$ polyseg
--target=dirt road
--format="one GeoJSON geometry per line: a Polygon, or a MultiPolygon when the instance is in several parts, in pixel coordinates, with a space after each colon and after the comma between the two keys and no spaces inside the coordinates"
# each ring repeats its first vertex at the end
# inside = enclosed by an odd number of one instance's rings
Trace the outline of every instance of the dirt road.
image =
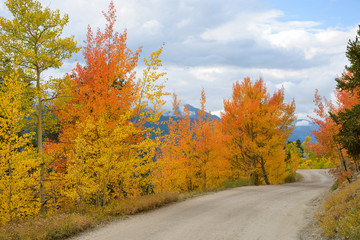
{"type": "Polygon", "coordinates": [[[305,212],[311,199],[319,195],[331,186],[332,180],[325,170],[300,170],[299,172],[304,178],[298,183],[279,185],[242,187],[223,191],[199,197],[175,204],[147,213],[131,217],[111,224],[102,228],[91,231],[72,239],[74,240],[161,240],[219,240],[223,239],[250,240],[285,240],[298,239],[298,232],[306,225],[305,212]]]}

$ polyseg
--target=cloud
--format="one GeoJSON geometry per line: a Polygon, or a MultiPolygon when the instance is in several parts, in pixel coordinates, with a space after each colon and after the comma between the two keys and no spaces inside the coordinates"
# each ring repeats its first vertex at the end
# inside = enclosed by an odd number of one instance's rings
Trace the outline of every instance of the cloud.
{"type": "Polygon", "coordinates": [[[219,110],[217,111],[212,111],[211,114],[214,115],[218,116],[220,119],[222,112],[223,114],[223,110],[219,110]]]}
{"type": "Polygon", "coordinates": [[[146,32],[151,35],[153,35],[157,33],[161,28],[162,26],[157,20],[153,19],[151,20],[150,20],[146,22],[142,25],[142,27],[144,30],[146,32]]]}
{"type": "Polygon", "coordinates": [[[299,120],[301,121],[297,121],[295,125],[298,126],[310,126],[310,122],[307,120],[299,120]]]}
{"type": "Polygon", "coordinates": [[[251,39],[256,40],[256,38],[263,37],[258,35],[259,33],[262,35],[266,33],[262,31],[263,30],[259,31],[259,27],[265,26],[273,20],[279,17],[283,14],[281,11],[275,10],[269,10],[271,11],[253,12],[244,12],[240,13],[232,20],[212,29],[208,29],[200,35],[202,39],[206,40],[210,40],[219,41],[225,43],[233,41],[237,41],[243,39],[251,39]]]}
{"type": "MultiPolygon", "coordinates": [[[[143,56],[147,56],[166,42],[162,58],[164,68],[168,73],[166,87],[169,92],[176,91],[183,103],[199,106],[200,93],[202,88],[206,89],[208,109],[216,112],[223,108],[223,99],[231,96],[232,84],[248,76],[255,80],[262,77],[266,83],[269,91],[273,92],[280,87],[284,87],[287,101],[296,100],[296,112],[300,117],[311,113],[314,107],[312,101],[315,89],[319,89],[320,94],[330,97],[335,85],[334,78],[342,72],[347,62],[345,55],[347,40],[356,36],[356,26],[347,26],[340,28],[336,26],[324,26],[321,22],[310,19],[302,21],[293,17],[289,20],[288,13],[271,7],[260,0],[251,1],[245,0],[229,0],[225,1],[193,0],[172,1],[162,0],[135,0],[131,1],[115,0],[118,18],[116,29],[121,32],[126,28],[128,33],[128,46],[134,50],[143,45],[143,56]]],[[[70,20],[64,31],[64,35],[75,35],[80,46],[85,38],[88,24],[94,29],[105,27],[105,20],[100,11],[106,11],[109,1],[97,0],[64,0],[60,1],[40,0],[43,5],[69,14],[70,20]]],[[[80,52],[58,71],[49,71],[46,76],[68,72],[75,58],[82,61],[80,52]]],[[[5,11],[0,8],[0,14],[4,17],[5,11]]],[[[138,72],[143,67],[140,62],[138,72]]]]}

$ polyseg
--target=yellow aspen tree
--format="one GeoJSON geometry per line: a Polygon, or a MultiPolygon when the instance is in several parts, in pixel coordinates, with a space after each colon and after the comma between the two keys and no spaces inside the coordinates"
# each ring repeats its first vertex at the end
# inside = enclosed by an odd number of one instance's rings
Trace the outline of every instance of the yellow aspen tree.
{"type": "Polygon", "coordinates": [[[40,165],[39,193],[41,206],[41,212],[44,213],[46,201],[45,196],[45,183],[47,164],[45,161],[43,147],[43,132],[44,130],[43,117],[45,93],[42,84],[41,74],[45,71],[51,68],[59,68],[64,60],[71,57],[73,53],[79,50],[76,46],[73,36],[66,38],[61,37],[64,26],[68,23],[68,15],[61,16],[59,10],[53,11],[48,8],[43,8],[38,0],[6,0],[5,4],[13,17],[11,20],[0,16],[0,46],[2,53],[0,57],[12,62],[18,62],[20,68],[25,70],[28,83],[35,82],[34,94],[30,97],[35,99],[36,111],[34,114],[36,118],[37,139],[38,155],[41,160],[40,165]]]}
{"type": "Polygon", "coordinates": [[[158,126],[160,118],[164,111],[162,108],[166,102],[162,97],[170,94],[164,91],[165,85],[161,78],[167,74],[161,70],[162,64],[160,57],[163,50],[163,46],[151,53],[148,58],[144,57],[143,60],[145,67],[143,70],[142,75],[138,80],[138,86],[137,103],[135,109],[136,110],[134,124],[137,130],[142,137],[143,138],[135,140],[134,135],[130,138],[128,152],[128,158],[125,162],[125,168],[132,164],[134,173],[128,172],[132,175],[137,177],[128,177],[127,179],[132,180],[127,183],[124,182],[125,178],[120,178],[124,188],[123,190],[133,188],[131,195],[132,196],[140,193],[147,194],[155,190],[153,188],[155,180],[154,177],[154,170],[156,167],[155,154],[161,143],[160,130],[158,126]],[[137,193],[136,191],[135,186],[137,186],[137,193]],[[124,186],[129,185],[129,187],[124,186]]]}
{"type": "Polygon", "coordinates": [[[179,154],[177,153],[179,136],[178,127],[178,121],[180,117],[179,110],[180,101],[175,93],[171,94],[173,99],[172,104],[173,108],[172,109],[175,114],[174,119],[171,115],[168,122],[169,132],[163,139],[157,157],[155,176],[155,192],[180,192],[181,190],[179,187],[178,181],[182,178],[178,176],[178,172],[182,171],[183,167],[179,159],[179,154]]]}
{"type": "Polygon", "coordinates": [[[22,96],[25,90],[26,86],[25,82],[20,81],[17,75],[12,74],[12,76],[3,78],[0,84],[0,224],[27,216],[35,215],[38,211],[39,204],[35,202],[36,196],[36,182],[34,178],[33,173],[38,163],[36,160],[35,152],[31,145],[32,134],[24,132],[24,119],[29,117],[32,111],[28,108],[24,108],[22,101],[22,96]]]}

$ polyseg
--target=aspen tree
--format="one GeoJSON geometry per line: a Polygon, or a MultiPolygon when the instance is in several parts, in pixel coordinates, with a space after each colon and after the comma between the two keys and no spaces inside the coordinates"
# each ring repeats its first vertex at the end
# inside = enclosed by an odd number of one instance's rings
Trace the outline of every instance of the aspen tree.
{"type": "Polygon", "coordinates": [[[24,119],[30,116],[31,111],[30,107],[24,108],[22,101],[22,95],[25,92],[26,84],[19,79],[18,75],[12,73],[11,77],[5,77],[0,85],[0,224],[26,216],[30,216],[38,213],[38,204],[34,203],[35,195],[35,190],[36,183],[33,176],[33,171],[38,163],[36,159],[35,152],[31,145],[31,133],[24,132],[24,119]]]}
{"type": "Polygon", "coordinates": [[[40,160],[40,177],[39,182],[40,188],[39,192],[41,207],[41,212],[44,213],[46,201],[45,196],[45,177],[47,165],[44,157],[43,144],[43,118],[45,91],[41,74],[45,71],[52,68],[59,68],[62,64],[64,60],[70,58],[74,52],[78,51],[74,37],[62,37],[62,32],[69,19],[68,14],[61,17],[59,9],[54,11],[48,8],[43,8],[38,0],[6,0],[5,4],[13,17],[11,20],[0,16],[0,40],[1,58],[13,62],[18,62],[20,68],[24,69],[28,78],[26,81],[35,83],[34,93],[31,97],[35,99],[37,111],[34,114],[37,120],[37,143],[38,153],[40,160]]]}

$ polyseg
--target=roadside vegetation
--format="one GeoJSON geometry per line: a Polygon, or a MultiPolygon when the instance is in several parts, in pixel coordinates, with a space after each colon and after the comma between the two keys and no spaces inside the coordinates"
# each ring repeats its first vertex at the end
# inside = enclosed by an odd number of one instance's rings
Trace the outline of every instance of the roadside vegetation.
{"type": "MultiPolygon", "coordinates": [[[[345,71],[336,79],[337,85],[334,91],[335,100],[331,101],[322,96],[316,91],[314,100],[316,107],[314,111],[316,117],[310,117],[314,123],[318,125],[318,130],[312,132],[316,141],[308,141],[306,148],[310,150],[309,159],[313,156],[321,160],[315,163],[325,167],[334,167],[329,170],[335,180],[335,184],[331,187],[335,191],[325,202],[322,210],[316,216],[327,237],[340,237],[344,239],[360,239],[360,179],[355,180],[359,176],[360,166],[359,164],[360,154],[360,47],[359,36],[360,38],[360,25],[355,40],[349,40],[346,53],[348,59],[350,64],[345,67],[345,71]]],[[[310,163],[314,164],[314,160],[310,163]]]]}
{"type": "Polygon", "coordinates": [[[189,110],[186,106],[181,111],[178,96],[173,94],[173,115],[167,123],[159,122],[165,103],[164,97],[171,94],[164,91],[165,83],[161,57],[164,46],[154,51],[140,62],[142,47],[132,50],[128,48],[126,31],[120,33],[115,30],[116,12],[112,1],[104,15],[106,27],[95,32],[89,27],[82,51],[84,59],[83,64],[78,62],[73,70],[58,79],[42,79],[46,70],[60,68],[64,61],[80,50],[73,36],[63,37],[63,30],[69,20],[67,15],[61,16],[59,11],[43,8],[38,0],[6,0],[5,5],[13,16],[10,20],[0,16],[0,233],[0,237],[6,239],[60,239],[119,217],[153,209],[178,200],[183,195],[246,185],[276,184],[295,181],[297,168],[336,167],[333,173],[338,179],[350,182],[351,175],[359,169],[359,156],[358,135],[350,135],[360,126],[348,119],[357,114],[357,109],[351,112],[346,109],[359,106],[356,87],[346,85],[359,75],[355,68],[347,68],[347,72],[338,80],[340,88],[336,90],[337,105],[325,100],[325,105],[317,92],[315,98],[317,118],[312,119],[320,128],[312,133],[317,141],[306,140],[301,147],[299,143],[286,143],[294,128],[295,114],[295,102],[286,103],[284,87],[270,94],[263,79],[252,80],[248,77],[234,83],[231,98],[225,99],[221,120],[212,119],[206,108],[206,94],[204,88],[200,94],[200,109],[195,120],[191,120],[189,110]],[[166,123],[170,131],[165,136],[158,126],[166,123]],[[143,70],[139,76],[135,71],[140,64],[143,70]]]}
{"type": "Polygon", "coordinates": [[[360,239],[360,179],[359,179],[350,184],[346,182],[337,189],[325,202],[322,210],[317,213],[316,217],[319,222],[320,226],[323,228],[324,232],[327,237],[340,237],[344,239],[351,239],[355,240],[360,239]]]}
{"type": "Polygon", "coordinates": [[[300,145],[300,141],[287,144],[287,154],[289,159],[296,159],[299,164],[299,168],[309,169],[320,168],[327,168],[335,181],[334,185],[330,188],[334,191],[331,195],[325,202],[322,210],[317,213],[316,217],[326,236],[347,239],[360,239],[360,179],[355,180],[359,176],[360,168],[359,162],[360,156],[360,45],[360,26],[355,40],[349,40],[346,53],[350,65],[345,67],[345,71],[336,79],[337,85],[334,91],[335,100],[331,101],[321,96],[316,89],[314,101],[315,104],[314,116],[308,116],[318,128],[311,132],[313,139],[309,137],[300,145]]]}
{"type": "Polygon", "coordinates": [[[158,194],[148,195],[114,202],[102,208],[94,208],[92,205],[84,206],[82,210],[69,208],[66,212],[60,214],[37,216],[12,222],[0,227],[0,239],[15,240],[27,239],[32,240],[46,240],[65,239],[85,230],[98,226],[123,217],[141,212],[147,211],[178,201],[180,198],[179,194],[175,193],[160,193],[158,194]]]}
{"type": "Polygon", "coordinates": [[[248,78],[234,83],[232,97],[224,101],[224,109],[221,120],[212,118],[206,108],[206,92],[202,90],[200,96],[200,110],[196,113],[190,113],[188,108],[180,109],[180,101],[174,92],[173,97],[173,115],[167,123],[159,122],[168,93],[164,91],[165,83],[161,57],[164,45],[139,62],[142,48],[130,50],[127,43],[127,32],[115,31],[116,11],[113,1],[103,14],[107,24],[104,29],[99,29],[94,33],[90,25],[82,51],[84,62],[78,62],[73,70],[60,78],[42,79],[48,69],[60,68],[64,61],[80,50],[73,36],[64,37],[62,32],[69,20],[68,16],[42,6],[38,0],[8,0],[4,3],[13,17],[9,19],[0,17],[0,178],[0,227],[13,228],[24,221],[42,224],[49,221],[49,230],[43,229],[55,238],[63,231],[65,235],[90,227],[92,218],[97,225],[109,216],[118,216],[144,211],[164,204],[169,201],[164,195],[169,193],[182,194],[204,192],[243,185],[278,184],[295,173],[298,166],[297,158],[286,158],[285,150],[286,142],[293,129],[295,102],[285,103],[284,88],[269,94],[263,79],[252,81],[248,78]],[[168,134],[163,134],[158,125],[168,125],[168,134]],[[142,74],[135,74],[140,64],[142,68],[142,74]],[[197,119],[191,119],[190,114],[197,114],[197,119]]]}

